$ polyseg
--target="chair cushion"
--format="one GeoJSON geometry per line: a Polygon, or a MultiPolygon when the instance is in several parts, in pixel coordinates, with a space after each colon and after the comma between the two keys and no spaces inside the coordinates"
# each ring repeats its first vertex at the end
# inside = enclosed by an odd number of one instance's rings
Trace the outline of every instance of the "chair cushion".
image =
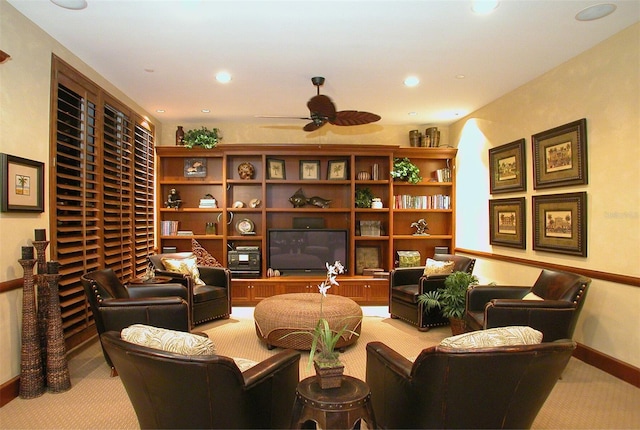
{"type": "Polygon", "coordinates": [[[405,285],[393,287],[391,293],[392,297],[401,300],[405,302],[410,303],[416,304],[418,296],[418,284],[411,284],[409,285],[405,285]]]}
{"type": "Polygon", "coordinates": [[[139,345],[160,350],[186,355],[213,355],[217,352],[215,345],[209,338],[189,333],[161,328],[140,324],[135,324],[126,328],[121,331],[121,336],[123,340],[139,345]]]}
{"type": "Polygon", "coordinates": [[[205,285],[204,281],[200,280],[200,274],[197,265],[197,260],[195,256],[191,256],[191,257],[179,259],[162,257],[162,262],[166,270],[173,272],[190,275],[194,281],[195,285],[205,285]]]}
{"type": "Polygon", "coordinates": [[[453,272],[454,264],[456,264],[452,261],[438,261],[428,258],[427,258],[423,275],[427,276],[439,274],[449,274],[453,272]]]}
{"type": "Polygon", "coordinates": [[[192,251],[197,260],[197,266],[210,267],[223,267],[223,265],[221,264],[196,240],[192,238],[192,251]]]}
{"type": "Polygon", "coordinates": [[[440,345],[453,348],[478,348],[502,346],[539,344],[542,340],[543,334],[539,331],[527,326],[507,326],[472,332],[446,338],[441,341],[440,345]]]}
{"type": "Polygon", "coordinates": [[[213,300],[219,298],[226,298],[227,294],[226,288],[222,287],[206,285],[202,285],[200,286],[196,286],[194,289],[193,301],[196,303],[208,301],[213,300]]]}

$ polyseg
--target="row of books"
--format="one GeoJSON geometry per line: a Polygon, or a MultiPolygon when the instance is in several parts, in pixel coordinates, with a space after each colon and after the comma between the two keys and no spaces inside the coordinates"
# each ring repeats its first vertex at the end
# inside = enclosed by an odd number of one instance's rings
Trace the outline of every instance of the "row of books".
{"type": "Polygon", "coordinates": [[[449,168],[440,168],[442,169],[438,169],[433,172],[433,178],[438,182],[451,182],[452,180],[451,169],[449,168]]]}
{"type": "Polygon", "coordinates": [[[394,209],[451,209],[451,199],[449,195],[439,195],[420,195],[416,196],[410,195],[394,195],[394,209]]]}
{"type": "Polygon", "coordinates": [[[199,208],[217,208],[217,202],[215,198],[202,198],[201,200],[200,198],[199,208]]]}
{"type": "Polygon", "coordinates": [[[189,230],[178,230],[179,225],[179,221],[161,221],[161,236],[193,236],[193,231],[189,230]]]}

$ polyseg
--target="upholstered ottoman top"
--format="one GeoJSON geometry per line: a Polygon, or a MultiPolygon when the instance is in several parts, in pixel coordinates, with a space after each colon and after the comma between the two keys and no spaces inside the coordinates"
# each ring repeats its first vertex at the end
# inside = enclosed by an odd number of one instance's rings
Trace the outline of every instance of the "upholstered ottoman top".
{"type": "MultiPolygon", "coordinates": [[[[254,317],[257,336],[270,347],[278,347],[302,350],[311,350],[312,335],[304,333],[294,333],[301,331],[309,332],[313,331],[320,317],[320,301],[322,297],[322,316],[326,319],[333,330],[339,331],[346,325],[347,329],[360,334],[362,315],[362,311],[359,305],[349,298],[330,294],[325,297],[318,293],[294,293],[273,296],[262,300],[255,306],[254,317]]],[[[337,348],[342,348],[357,341],[358,336],[346,330],[337,344],[337,348]]]]}

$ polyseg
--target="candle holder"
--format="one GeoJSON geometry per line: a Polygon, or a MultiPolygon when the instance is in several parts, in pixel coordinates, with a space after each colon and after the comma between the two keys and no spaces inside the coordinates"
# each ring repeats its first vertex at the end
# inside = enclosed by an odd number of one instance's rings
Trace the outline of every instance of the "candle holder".
{"type": "MultiPolygon", "coordinates": [[[[45,252],[50,242],[46,240],[36,240],[32,242],[36,250],[37,266],[38,277],[36,277],[37,289],[37,314],[38,330],[42,355],[42,360],[43,366],[46,366],[47,359],[46,354],[46,350],[47,342],[46,335],[48,323],[49,289],[47,283],[42,277],[47,271],[47,266],[45,252]]],[[[46,375],[46,367],[45,372],[46,375]]]]}
{"type": "Polygon", "coordinates": [[[22,326],[21,367],[21,374],[19,388],[19,396],[24,399],[29,399],[37,397],[43,394],[45,389],[40,339],[38,333],[38,324],[36,310],[36,303],[33,270],[36,260],[34,259],[20,259],[19,262],[23,268],[24,274],[23,281],[24,285],[23,290],[22,326]]]}
{"type": "Polygon", "coordinates": [[[58,290],[58,285],[61,275],[57,273],[40,275],[46,282],[48,286],[50,300],[48,307],[48,323],[46,335],[46,382],[49,392],[54,393],[58,393],[66,391],[71,388],[70,376],[66,356],[66,350],[63,331],[58,290]]]}

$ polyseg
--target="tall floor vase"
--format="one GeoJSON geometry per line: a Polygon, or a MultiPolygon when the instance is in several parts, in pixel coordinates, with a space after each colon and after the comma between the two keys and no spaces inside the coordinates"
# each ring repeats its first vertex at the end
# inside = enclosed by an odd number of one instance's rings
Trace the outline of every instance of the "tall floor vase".
{"type": "Polygon", "coordinates": [[[45,279],[48,286],[49,296],[49,302],[47,306],[47,316],[48,324],[46,334],[46,384],[49,392],[55,393],[64,392],[71,388],[70,376],[66,356],[66,350],[63,331],[58,290],[59,273],[40,275],[45,279]]]}
{"type": "Polygon", "coordinates": [[[20,259],[19,262],[23,268],[24,276],[22,321],[21,372],[19,394],[21,398],[28,399],[40,396],[45,392],[45,386],[40,339],[38,333],[38,327],[33,269],[36,259],[20,259]]]}
{"type": "Polygon", "coordinates": [[[43,371],[43,375],[46,375],[47,351],[47,340],[46,336],[48,324],[48,314],[47,310],[49,305],[49,288],[46,281],[41,277],[47,273],[47,267],[45,251],[50,242],[46,240],[34,240],[32,243],[36,250],[37,266],[37,274],[36,278],[37,292],[37,313],[38,329],[42,359],[43,371]]]}

